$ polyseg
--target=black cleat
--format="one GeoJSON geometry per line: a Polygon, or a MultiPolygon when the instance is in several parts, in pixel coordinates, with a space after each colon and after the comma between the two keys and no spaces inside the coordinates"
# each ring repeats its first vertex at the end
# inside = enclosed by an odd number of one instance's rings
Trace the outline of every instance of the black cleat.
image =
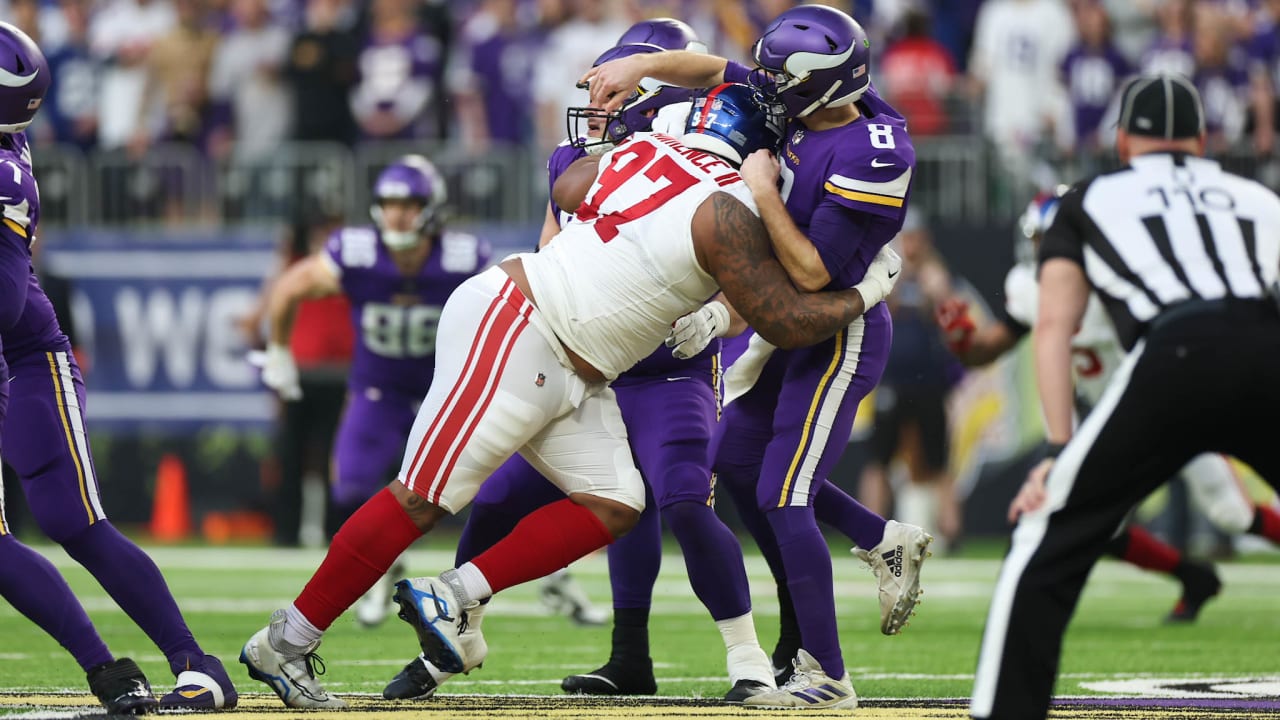
{"type": "Polygon", "coordinates": [[[121,658],[93,667],[87,674],[88,685],[111,715],[141,715],[151,713],[157,709],[158,703],[144,674],[132,659],[121,658]]]}
{"type": "Polygon", "coordinates": [[[624,668],[609,663],[591,673],[567,676],[562,682],[561,687],[566,693],[589,695],[654,695],[658,691],[650,661],[643,670],[636,668],[624,668]]]}
{"type": "Polygon", "coordinates": [[[1223,586],[1212,565],[1198,562],[1187,562],[1180,576],[1183,584],[1183,593],[1176,606],[1165,619],[1165,624],[1190,623],[1194,622],[1207,602],[1218,594],[1223,586]]]}
{"type": "Polygon", "coordinates": [[[772,655],[772,668],[776,685],[779,689],[790,680],[795,671],[794,660],[800,647],[788,649],[778,644],[772,655]]]}
{"type": "Polygon", "coordinates": [[[401,700],[425,698],[433,696],[439,686],[428,670],[424,656],[420,655],[403,668],[383,690],[383,698],[390,700],[401,700]]]}
{"type": "Polygon", "coordinates": [[[742,703],[746,698],[772,691],[775,689],[762,682],[748,679],[743,679],[736,682],[733,687],[729,690],[724,699],[728,702],[733,703],[742,703]]]}

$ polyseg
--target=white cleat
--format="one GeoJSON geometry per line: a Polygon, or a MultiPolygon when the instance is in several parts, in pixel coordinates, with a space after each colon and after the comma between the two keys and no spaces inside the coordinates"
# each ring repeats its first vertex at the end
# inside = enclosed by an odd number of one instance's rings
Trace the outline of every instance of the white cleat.
{"type": "Polygon", "coordinates": [[[463,633],[468,632],[480,635],[479,628],[468,628],[467,613],[450,584],[437,577],[403,579],[396,584],[394,599],[400,606],[399,617],[412,626],[418,637],[420,647],[425,657],[439,670],[449,673],[465,672],[476,666],[467,652],[475,647],[487,647],[482,636],[467,643],[462,640],[463,633]]]}
{"type": "Polygon", "coordinates": [[[744,707],[770,709],[814,709],[818,710],[835,709],[856,709],[859,702],[847,671],[840,680],[830,678],[815,659],[807,651],[800,649],[794,662],[795,671],[792,678],[779,689],[747,697],[742,701],[744,707]]]}
{"type": "Polygon", "coordinates": [[[328,693],[316,680],[315,664],[320,664],[320,674],[324,673],[323,661],[314,653],[320,641],[304,646],[295,646],[283,641],[283,630],[286,619],[285,610],[278,610],[272,615],[270,624],[253,635],[243,647],[239,661],[246,665],[251,678],[264,682],[279,696],[286,706],[297,708],[316,708],[339,709],[348,707],[344,701],[328,693]]]}
{"type": "Polygon", "coordinates": [[[609,622],[610,616],[608,611],[594,606],[582,588],[565,568],[543,578],[539,585],[539,594],[541,602],[554,612],[566,614],[575,624],[583,626],[600,626],[609,622]]]}
{"type": "Polygon", "coordinates": [[[363,627],[372,628],[382,624],[390,615],[393,607],[392,598],[395,582],[407,574],[403,556],[394,563],[386,574],[381,578],[360,598],[354,609],[356,622],[363,627]]]}
{"type": "Polygon", "coordinates": [[[852,553],[867,564],[878,580],[882,634],[887,635],[898,634],[908,622],[920,600],[920,569],[925,559],[931,555],[927,548],[934,538],[919,527],[888,520],[882,541],[870,551],[854,548],[852,553]]]}

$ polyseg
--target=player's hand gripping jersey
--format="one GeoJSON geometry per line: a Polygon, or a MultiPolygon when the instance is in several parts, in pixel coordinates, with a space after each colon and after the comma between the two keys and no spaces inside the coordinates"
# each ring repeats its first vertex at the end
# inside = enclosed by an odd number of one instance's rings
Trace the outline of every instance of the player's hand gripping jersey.
{"type": "Polygon", "coordinates": [[[754,200],[735,169],[712,154],[684,146],[672,136],[640,132],[604,155],[596,178],[572,221],[539,253],[522,256],[531,289],[558,337],[612,380],[662,344],[672,319],[701,305],[719,289],[714,280],[698,265],[690,229],[694,212],[712,193],[726,192],[754,211],[754,200]],[[588,285],[576,280],[584,276],[595,280],[588,285]]]}

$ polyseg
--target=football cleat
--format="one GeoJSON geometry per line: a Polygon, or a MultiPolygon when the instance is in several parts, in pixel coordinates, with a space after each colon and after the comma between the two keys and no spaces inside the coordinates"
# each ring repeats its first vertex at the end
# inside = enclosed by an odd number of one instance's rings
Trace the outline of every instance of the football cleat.
{"type": "Polygon", "coordinates": [[[776,691],[775,687],[769,684],[754,680],[743,679],[736,682],[732,688],[727,692],[724,698],[727,702],[734,703],[740,703],[744,702],[746,698],[766,693],[776,691]]]}
{"type": "Polygon", "coordinates": [[[359,600],[354,609],[355,618],[358,624],[366,628],[373,628],[383,623],[390,614],[393,604],[391,597],[395,582],[406,575],[406,566],[402,555],[391,567],[386,574],[377,581],[359,600]]]}
{"type": "Polygon", "coordinates": [[[119,658],[90,669],[87,674],[87,679],[90,689],[102,703],[109,715],[141,715],[153,712],[158,706],[145,675],[131,658],[119,658]]]}
{"type": "MultiPolygon", "coordinates": [[[[450,584],[437,577],[407,579],[397,582],[393,599],[400,605],[399,617],[415,629],[423,655],[442,671],[450,673],[465,672],[479,663],[471,663],[467,653],[468,646],[462,642],[462,634],[468,630],[467,614],[450,584]]],[[[470,629],[471,633],[480,634],[480,629],[470,629]]]]}
{"type": "Polygon", "coordinates": [[[794,663],[794,673],[791,679],[779,689],[747,697],[743,701],[744,707],[778,709],[855,709],[857,705],[857,696],[847,672],[838,680],[830,678],[815,659],[806,651],[801,648],[794,663]]]}
{"type": "Polygon", "coordinates": [[[305,646],[292,645],[283,640],[283,630],[286,619],[285,610],[278,610],[272,615],[270,624],[253,635],[245,644],[240,655],[240,662],[246,665],[250,677],[265,683],[279,696],[286,706],[297,708],[317,708],[340,709],[348,707],[344,701],[328,693],[316,680],[316,674],[324,674],[325,668],[322,659],[314,652],[321,642],[316,641],[305,646]]]}
{"type": "Polygon", "coordinates": [[[582,626],[600,626],[606,624],[610,617],[608,611],[595,607],[575,579],[564,568],[544,578],[539,585],[539,595],[542,602],[554,612],[562,613],[569,617],[575,624],[582,626]]]}
{"type": "Polygon", "coordinates": [[[932,554],[927,548],[934,538],[919,527],[889,520],[886,525],[882,541],[872,550],[853,548],[852,553],[867,564],[877,579],[882,634],[893,635],[900,632],[912,616],[923,592],[920,588],[920,570],[924,560],[932,554]]]}
{"type": "Polygon", "coordinates": [[[642,664],[638,662],[625,664],[615,663],[612,659],[604,666],[590,673],[568,676],[562,682],[561,687],[566,693],[588,695],[654,695],[658,691],[650,659],[646,658],[642,664]]]}
{"type": "Polygon", "coordinates": [[[202,661],[196,666],[183,671],[177,677],[175,688],[159,700],[159,707],[166,709],[182,708],[195,710],[206,709],[231,709],[237,707],[238,695],[221,661],[212,655],[205,655],[202,661]]]}
{"type": "Polygon", "coordinates": [[[1222,584],[1213,566],[1206,563],[1187,561],[1182,577],[1183,589],[1182,595],[1175,607],[1164,620],[1167,624],[1190,623],[1195,621],[1205,605],[1222,590],[1222,584]]]}
{"type": "MultiPolygon", "coordinates": [[[[455,675],[455,673],[446,673],[435,667],[425,656],[420,654],[395,676],[383,690],[383,698],[388,699],[410,699],[431,697],[439,686],[455,675]]],[[[468,665],[464,672],[481,667],[488,651],[487,643],[481,633],[475,628],[470,628],[460,635],[460,642],[468,658],[468,665]]]]}

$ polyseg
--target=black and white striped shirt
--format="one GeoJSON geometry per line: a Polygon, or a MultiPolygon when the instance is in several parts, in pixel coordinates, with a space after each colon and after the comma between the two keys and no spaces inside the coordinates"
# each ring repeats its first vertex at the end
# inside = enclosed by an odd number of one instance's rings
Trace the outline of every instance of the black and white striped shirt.
{"type": "Polygon", "coordinates": [[[1040,262],[1059,256],[1079,263],[1105,306],[1126,349],[1131,349],[1154,318],[1167,308],[1186,301],[1264,297],[1280,271],[1280,197],[1257,182],[1224,171],[1216,161],[1180,154],[1159,153],[1134,157],[1127,167],[1076,184],[1063,197],[1055,219],[1041,242],[1040,262]]]}

